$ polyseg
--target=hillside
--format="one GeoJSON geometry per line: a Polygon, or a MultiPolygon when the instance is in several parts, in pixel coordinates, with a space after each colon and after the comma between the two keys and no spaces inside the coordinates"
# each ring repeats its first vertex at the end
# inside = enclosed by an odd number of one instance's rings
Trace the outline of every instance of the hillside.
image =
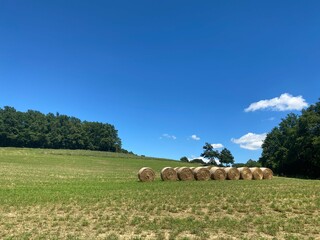
{"type": "Polygon", "coordinates": [[[8,148],[0,148],[0,239],[319,239],[320,233],[318,226],[320,219],[320,181],[283,178],[275,178],[269,181],[250,181],[162,182],[159,177],[160,170],[166,166],[183,166],[187,163],[160,159],[145,158],[132,155],[93,151],[8,148]],[[138,183],[137,172],[142,166],[149,166],[157,172],[157,179],[151,183],[138,183]]]}

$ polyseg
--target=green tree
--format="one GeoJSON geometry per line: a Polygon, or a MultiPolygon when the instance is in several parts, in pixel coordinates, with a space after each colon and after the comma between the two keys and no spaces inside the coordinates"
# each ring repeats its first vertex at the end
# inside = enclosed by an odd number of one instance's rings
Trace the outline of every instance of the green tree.
{"type": "Polygon", "coordinates": [[[271,168],[275,172],[281,175],[296,176],[302,176],[314,178],[320,178],[320,101],[315,104],[309,106],[307,109],[303,110],[300,116],[293,114],[288,114],[286,118],[282,119],[281,123],[268,134],[262,146],[263,151],[259,161],[263,166],[271,168]]]}
{"type": "Polygon", "coordinates": [[[201,157],[203,157],[209,160],[208,163],[213,165],[217,165],[216,161],[215,160],[215,159],[219,159],[219,152],[216,150],[214,150],[212,145],[208,143],[205,143],[204,147],[203,145],[203,150],[204,150],[202,154],[201,153],[201,157]]]}
{"type": "Polygon", "coordinates": [[[182,162],[189,162],[188,158],[184,156],[185,157],[181,157],[180,160],[182,162]]]}
{"type": "Polygon", "coordinates": [[[114,126],[106,123],[81,121],[80,119],[57,113],[56,115],[50,113],[46,115],[38,111],[30,110],[26,112],[21,112],[17,111],[12,107],[5,106],[4,109],[0,109],[0,146],[9,147],[51,148],[62,149],[85,149],[118,152],[125,152],[126,150],[122,149],[121,140],[118,135],[118,133],[114,126]]]}
{"type": "Polygon", "coordinates": [[[226,148],[224,148],[220,153],[218,159],[219,157],[219,160],[222,165],[225,164],[227,166],[232,165],[234,162],[234,158],[230,151],[226,148]]]}
{"type": "Polygon", "coordinates": [[[246,168],[247,167],[261,167],[261,163],[257,161],[250,159],[245,163],[246,168]]]}

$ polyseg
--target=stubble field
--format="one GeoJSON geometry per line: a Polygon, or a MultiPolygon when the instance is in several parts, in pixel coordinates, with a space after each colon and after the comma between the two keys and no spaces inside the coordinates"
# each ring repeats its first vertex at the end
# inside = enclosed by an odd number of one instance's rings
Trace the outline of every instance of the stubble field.
{"type": "MultiPolygon", "coordinates": [[[[33,149],[0,148],[0,239],[201,239],[320,239],[320,181],[283,178],[276,177],[272,180],[254,181],[246,181],[162,182],[159,175],[162,168],[168,166],[174,167],[187,165],[180,162],[131,156],[131,155],[84,151],[33,149]],[[156,181],[149,183],[138,182],[137,171],[144,166],[152,167],[157,173],[156,181]]],[[[186,166],[197,166],[191,164],[186,166]]]]}

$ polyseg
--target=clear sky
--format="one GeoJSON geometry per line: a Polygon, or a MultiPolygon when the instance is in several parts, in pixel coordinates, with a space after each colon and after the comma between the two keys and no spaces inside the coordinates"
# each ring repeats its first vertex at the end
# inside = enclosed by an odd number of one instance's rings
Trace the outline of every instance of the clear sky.
{"type": "Polygon", "coordinates": [[[257,160],[261,153],[260,147],[265,135],[290,112],[299,113],[301,109],[318,101],[320,93],[320,1],[294,1],[241,1],[235,0],[211,1],[139,1],[84,1],[78,0],[32,1],[0,0],[0,107],[11,106],[22,112],[30,109],[74,116],[83,120],[105,122],[115,125],[125,149],[141,155],[179,159],[183,156],[197,157],[201,154],[203,145],[208,142],[217,147],[226,146],[235,157],[236,162],[246,162],[249,158],[257,160]]]}

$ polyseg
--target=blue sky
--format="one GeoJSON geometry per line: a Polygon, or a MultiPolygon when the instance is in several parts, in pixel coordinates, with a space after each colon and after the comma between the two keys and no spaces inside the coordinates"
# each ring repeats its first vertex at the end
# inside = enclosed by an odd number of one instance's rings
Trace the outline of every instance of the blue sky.
{"type": "Polygon", "coordinates": [[[72,1],[29,1],[1,0],[0,5],[0,80],[1,86],[0,107],[10,105],[21,111],[32,109],[47,113],[51,112],[70,115],[85,120],[112,123],[118,130],[125,149],[144,155],[177,159],[183,156],[198,157],[205,142],[226,147],[231,151],[237,162],[245,162],[249,159],[258,159],[261,153],[260,145],[265,135],[290,112],[299,113],[301,108],[318,101],[320,89],[320,1],[72,1]]]}

